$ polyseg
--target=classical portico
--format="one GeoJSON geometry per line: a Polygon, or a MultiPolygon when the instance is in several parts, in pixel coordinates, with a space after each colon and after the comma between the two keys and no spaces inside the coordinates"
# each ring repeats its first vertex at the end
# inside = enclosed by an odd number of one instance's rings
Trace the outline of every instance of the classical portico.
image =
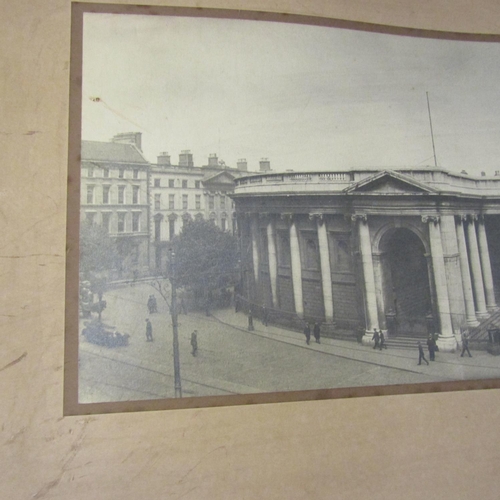
{"type": "Polygon", "coordinates": [[[299,326],[306,321],[319,321],[327,335],[339,331],[352,332],[353,337],[363,328],[363,343],[371,343],[373,329],[381,329],[388,335],[427,335],[430,327],[438,337],[438,345],[442,351],[455,351],[459,333],[465,328],[476,326],[497,309],[495,291],[499,286],[500,272],[490,258],[491,248],[500,249],[500,233],[491,230],[500,220],[500,180],[457,175],[438,169],[422,169],[382,170],[352,170],[347,172],[273,173],[248,176],[237,179],[234,197],[240,232],[243,264],[250,272],[245,272],[246,279],[253,279],[241,290],[247,290],[252,304],[269,308],[273,321],[299,326]]]}

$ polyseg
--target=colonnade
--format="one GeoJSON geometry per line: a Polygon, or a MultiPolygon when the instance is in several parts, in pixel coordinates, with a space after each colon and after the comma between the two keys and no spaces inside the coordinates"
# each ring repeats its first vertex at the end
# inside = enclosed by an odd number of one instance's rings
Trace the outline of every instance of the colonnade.
{"type": "MultiPolygon", "coordinates": [[[[438,346],[444,350],[454,350],[456,346],[455,332],[457,328],[452,319],[453,314],[464,314],[468,326],[477,326],[480,320],[488,317],[490,312],[496,309],[493,280],[485,226],[483,217],[475,215],[452,215],[425,215],[420,218],[422,229],[427,238],[430,251],[428,257],[430,291],[439,323],[438,346]],[[451,260],[458,264],[454,267],[449,264],[451,260]]],[[[359,252],[362,271],[366,327],[365,342],[371,341],[372,329],[385,327],[385,317],[380,254],[374,251],[370,226],[370,214],[353,214],[351,218],[359,239],[359,252]]],[[[266,216],[267,250],[272,306],[278,308],[278,260],[276,238],[276,222],[278,216],[287,221],[290,246],[290,262],[295,312],[302,319],[304,312],[301,253],[296,218],[291,214],[266,216]]],[[[322,213],[313,213],[308,216],[314,223],[317,234],[322,292],[326,322],[334,322],[334,310],[330,256],[331,252],[325,218],[322,213]]],[[[261,225],[258,215],[253,215],[250,221],[251,250],[255,282],[260,280],[259,229],[261,225]]]]}

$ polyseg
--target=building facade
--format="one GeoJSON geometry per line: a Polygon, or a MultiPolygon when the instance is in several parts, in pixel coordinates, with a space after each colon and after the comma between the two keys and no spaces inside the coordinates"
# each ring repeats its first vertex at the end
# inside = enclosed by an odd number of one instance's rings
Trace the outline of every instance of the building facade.
{"type": "Polygon", "coordinates": [[[403,329],[417,335],[430,331],[439,332],[438,345],[443,351],[454,351],[460,330],[476,327],[497,310],[496,293],[500,288],[500,179],[453,174],[436,168],[391,170],[352,170],[344,172],[270,173],[237,178],[234,196],[240,234],[242,269],[242,292],[255,307],[265,305],[276,320],[297,326],[307,321],[321,321],[325,332],[364,330],[363,342],[370,342],[374,328],[383,330],[390,336],[403,329]]]}
{"type": "Polygon", "coordinates": [[[119,134],[110,142],[82,141],[81,159],[81,223],[101,225],[115,242],[119,257],[116,267],[110,275],[110,279],[128,279],[149,274],[149,175],[150,165],[141,153],[141,134],[119,134]]]}
{"type": "Polygon", "coordinates": [[[234,191],[234,181],[241,171],[227,167],[220,163],[216,155],[210,155],[208,164],[198,167],[194,165],[193,156],[189,151],[183,151],[179,156],[178,164],[172,164],[168,153],[162,153],[158,158],[157,164],[151,166],[150,175],[150,224],[151,228],[150,239],[150,246],[151,252],[150,259],[152,272],[163,273],[166,269],[168,254],[169,242],[182,231],[183,225],[188,221],[197,218],[212,220],[221,230],[235,233],[235,216],[233,202],[229,195],[234,191]]]}

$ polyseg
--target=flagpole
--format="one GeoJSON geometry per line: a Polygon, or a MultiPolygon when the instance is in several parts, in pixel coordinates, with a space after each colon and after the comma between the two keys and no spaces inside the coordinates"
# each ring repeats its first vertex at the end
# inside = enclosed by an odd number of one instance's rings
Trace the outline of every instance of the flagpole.
{"type": "Polygon", "coordinates": [[[437,168],[437,161],[435,149],[435,145],[434,140],[432,123],[430,107],[428,92],[426,90],[427,103],[428,107],[428,111],[430,126],[432,145],[433,149],[433,153],[435,165],[437,168]]]}

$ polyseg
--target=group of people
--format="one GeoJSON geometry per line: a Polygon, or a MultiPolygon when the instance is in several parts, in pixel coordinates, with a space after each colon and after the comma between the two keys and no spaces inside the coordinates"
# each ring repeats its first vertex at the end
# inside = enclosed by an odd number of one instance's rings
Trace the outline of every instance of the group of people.
{"type": "Polygon", "coordinates": [[[373,334],[372,339],[374,343],[373,349],[377,349],[381,350],[385,348],[386,350],[387,346],[385,343],[385,336],[382,330],[378,331],[375,327],[374,329],[374,333],[373,334]]]}
{"type": "MultiPolygon", "coordinates": [[[[312,329],[312,332],[315,339],[316,343],[321,343],[320,340],[320,336],[321,332],[319,323],[315,322],[312,329]]],[[[306,338],[306,344],[308,345],[310,344],[311,334],[311,324],[307,322],[304,325],[304,329],[303,331],[306,338]]]]}
{"type": "MultiPolygon", "coordinates": [[[[195,358],[198,352],[197,330],[194,330],[191,335],[190,343],[191,345],[191,352],[193,356],[195,358]]],[[[153,329],[152,324],[149,318],[146,318],[146,341],[149,342],[153,342],[153,329]]]]}

